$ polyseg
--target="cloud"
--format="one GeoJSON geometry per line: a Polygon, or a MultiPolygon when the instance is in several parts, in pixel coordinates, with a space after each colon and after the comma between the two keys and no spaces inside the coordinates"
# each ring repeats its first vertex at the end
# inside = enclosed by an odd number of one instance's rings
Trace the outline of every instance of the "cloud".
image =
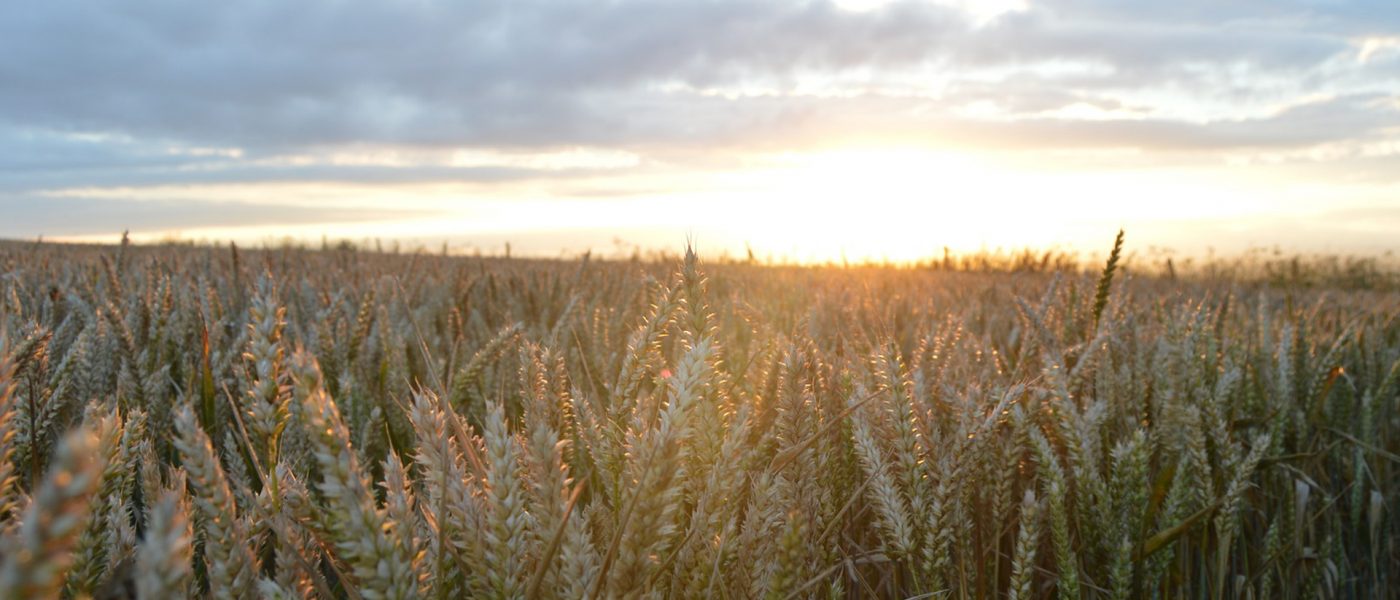
{"type": "Polygon", "coordinates": [[[735,81],[751,75],[781,75],[795,69],[825,70],[907,63],[925,58],[929,37],[963,22],[951,9],[908,1],[868,14],[851,14],[821,2],[472,2],[352,3],[318,0],[301,3],[231,2],[205,6],[156,0],[115,4],[74,0],[17,6],[0,25],[0,75],[8,82],[0,96],[0,114],[34,126],[124,133],[263,148],[370,141],[388,143],[528,145],[601,141],[626,120],[615,101],[620,92],[635,93],[646,84],[677,78],[701,84],[735,81]]]}
{"type": "MultiPolygon", "coordinates": [[[[806,73],[821,76],[862,70],[878,81],[884,72],[923,66],[953,73],[973,67],[1013,68],[1058,60],[1106,66],[1104,76],[1069,78],[1088,87],[1138,86],[1197,81],[1218,69],[1244,68],[1288,74],[1309,70],[1344,49],[1359,19],[1343,11],[1321,15],[1310,4],[1257,4],[1266,19],[1243,19],[1244,10],[1196,5],[1167,9],[1148,2],[1058,2],[1007,15],[980,28],[955,9],[929,2],[905,0],[868,12],[843,11],[826,2],[683,1],[679,2],[488,1],[391,3],[314,0],[296,3],[230,2],[207,5],[154,0],[112,3],[83,0],[58,0],[13,6],[0,26],[0,116],[35,127],[176,139],[195,144],[246,147],[254,152],[353,142],[509,146],[652,143],[688,137],[686,100],[653,90],[654,84],[679,81],[699,88],[761,81],[783,86],[806,73]]],[[[700,115],[735,127],[753,119],[754,102],[730,102],[721,113],[700,115]]],[[[1058,77],[1039,88],[1053,95],[1058,77]]]]}
{"type": "Polygon", "coordinates": [[[467,147],[529,153],[574,148],[626,151],[708,166],[737,151],[784,151],[848,140],[882,139],[1003,151],[1134,148],[1151,164],[1167,154],[1270,150],[1373,141],[1399,125],[1400,53],[1375,50],[1359,61],[1367,40],[1400,36],[1400,6],[1393,2],[1065,0],[1039,0],[985,22],[943,1],[896,0],[869,11],[850,11],[824,0],[538,0],[222,2],[53,0],[8,6],[0,32],[0,197],[63,187],[330,181],[371,184],[437,181],[501,182],[592,177],[593,170],[438,164],[338,165],[325,158],[348,148],[383,148],[445,153],[467,147]]]}
{"type": "Polygon", "coordinates": [[[1199,123],[1160,119],[1117,119],[1078,121],[1063,119],[1034,119],[1003,125],[1000,134],[986,133],[978,137],[994,139],[1021,140],[1032,146],[1051,146],[1057,139],[1060,146],[1125,147],[1169,151],[1214,151],[1247,148],[1305,147],[1341,139],[1366,138],[1400,125],[1400,111],[1377,102],[1377,96],[1361,95],[1300,104],[1263,118],[1223,119],[1199,123]]]}
{"type": "Polygon", "coordinates": [[[74,177],[69,170],[31,171],[0,177],[0,194],[83,187],[210,186],[246,183],[277,184],[336,183],[385,186],[401,184],[441,183],[474,184],[496,184],[557,179],[584,178],[609,172],[601,169],[576,169],[562,170],[501,167],[459,167],[435,165],[416,166],[315,164],[295,165],[240,164],[235,161],[227,164],[171,169],[157,167],[84,169],[79,177],[74,177]]]}
{"type": "Polygon", "coordinates": [[[1144,115],[1109,99],[1081,98],[1071,94],[1012,95],[992,99],[1010,114],[992,117],[960,117],[948,114],[940,100],[912,103],[904,99],[874,96],[796,104],[803,107],[763,124],[762,135],[753,136],[761,144],[822,144],[824,140],[862,140],[933,145],[955,150],[1022,151],[1106,149],[1133,149],[1154,157],[1170,154],[1193,154],[1200,162],[1222,164],[1225,152],[1270,151],[1311,147],[1340,141],[1361,142],[1385,139],[1400,127],[1400,110],[1376,94],[1360,94],[1300,103],[1264,116],[1193,121],[1144,115]],[[1080,103],[1106,111],[1100,118],[1073,118],[1054,115],[1055,111],[1080,103]]]}
{"type": "Polygon", "coordinates": [[[6,217],[0,224],[0,238],[26,238],[38,235],[67,236],[118,234],[125,229],[135,232],[161,231],[210,227],[235,227],[316,223],[340,223],[404,219],[428,216],[426,210],[374,209],[320,205],[297,205],[224,201],[142,200],[120,198],[36,197],[0,197],[0,210],[6,217]]]}

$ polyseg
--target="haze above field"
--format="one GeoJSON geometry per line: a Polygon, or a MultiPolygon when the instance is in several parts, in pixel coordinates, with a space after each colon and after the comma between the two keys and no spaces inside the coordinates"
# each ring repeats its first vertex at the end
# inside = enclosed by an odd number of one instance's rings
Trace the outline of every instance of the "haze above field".
{"type": "Polygon", "coordinates": [[[925,0],[590,2],[181,2],[56,0],[7,6],[0,35],[0,237],[113,240],[126,228],[137,241],[171,238],[240,241],[373,237],[492,250],[511,240],[516,251],[535,254],[675,245],[690,234],[705,248],[804,259],[917,258],[940,250],[1035,246],[1102,249],[1122,225],[1138,247],[1165,246],[1186,254],[1272,245],[1303,252],[1375,253],[1400,249],[1400,5],[1387,1],[1172,2],[1071,0],[974,2],[925,0]]]}

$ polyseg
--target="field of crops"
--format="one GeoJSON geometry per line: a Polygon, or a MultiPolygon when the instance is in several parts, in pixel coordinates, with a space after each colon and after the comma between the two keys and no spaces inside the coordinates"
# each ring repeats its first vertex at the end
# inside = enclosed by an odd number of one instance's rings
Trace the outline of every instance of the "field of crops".
{"type": "Polygon", "coordinates": [[[791,598],[1381,598],[1400,594],[1400,293],[1141,274],[1112,260],[1075,271],[972,273],[933,269],[772,267],[707,263],[691,254],[669,261],[527,260],[328,250],[10,244],[0,250],[0,598],[791,598]]]}

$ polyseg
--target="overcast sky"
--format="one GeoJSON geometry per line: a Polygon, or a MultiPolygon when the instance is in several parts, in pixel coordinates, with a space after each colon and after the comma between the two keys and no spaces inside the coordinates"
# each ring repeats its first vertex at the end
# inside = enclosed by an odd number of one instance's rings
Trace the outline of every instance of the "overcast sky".
{"type": "Polygon", "coordinates": [[[1364,252],[1400,250],[1400,2],[1143,0],[543,1],[50,0],[9,3],[0,22],[0,237],[114,239],[125,228],[141,239],[403,238],[488,247],[510,240],[532,252],[607,248],[614,242],[675,245],[688,233],[717,245],[814,258],[838,252],[902,258],[950,246],[1103,245],[1121,225],[1140,242],[1189,252],[1275,244],[1289,249],[1364,252]]]}

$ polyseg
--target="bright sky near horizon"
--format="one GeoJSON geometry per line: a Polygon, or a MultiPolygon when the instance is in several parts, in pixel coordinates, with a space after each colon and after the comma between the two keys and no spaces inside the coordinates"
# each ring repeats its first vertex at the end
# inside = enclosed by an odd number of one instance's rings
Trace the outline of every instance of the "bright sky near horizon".
{"type": "Polygon", "coordinates": [[[1268,246],[1303,252],[1374,253],[1400,250],[1400,2],[1296,0],[991,0],[541,0],[222,2],[53,0],[10,5],[0,23],[0,237],[112,241],[126,228],[137,241],[175,238],[255,244],[285,239],[368,238],[494,250],[509,240],[516,251],[534,254],[678,247],[691,235],[704,249],[804,260],[914,259],[942,251],[1053,246],[1099,250],[1124,226],[1135,248],[1163,247],[1187,254],[1268,246]]]}

